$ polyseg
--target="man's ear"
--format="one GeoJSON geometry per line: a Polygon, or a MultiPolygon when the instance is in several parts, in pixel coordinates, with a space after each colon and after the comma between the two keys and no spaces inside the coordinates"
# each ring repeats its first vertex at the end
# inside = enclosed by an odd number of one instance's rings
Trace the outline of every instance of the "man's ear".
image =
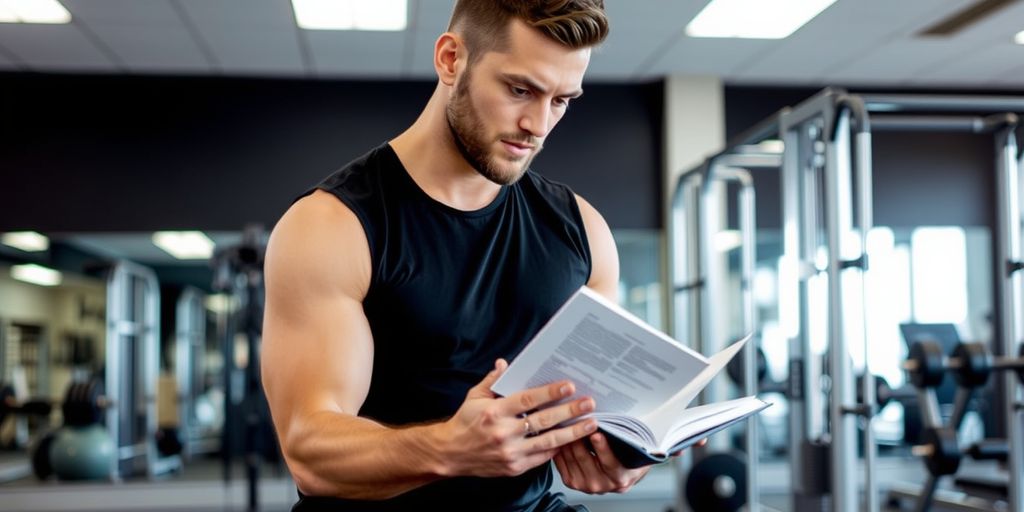
{"type": "Polygon", "coordinates": [[[439,37],[435,43],[434,58],[434,65],[440,81],[446,85],[450,86],[454,85],[457,74],[459,60],[465,58],[465,48],[462,39],[457,34],[450,32],[446,32],[439,37]]]}

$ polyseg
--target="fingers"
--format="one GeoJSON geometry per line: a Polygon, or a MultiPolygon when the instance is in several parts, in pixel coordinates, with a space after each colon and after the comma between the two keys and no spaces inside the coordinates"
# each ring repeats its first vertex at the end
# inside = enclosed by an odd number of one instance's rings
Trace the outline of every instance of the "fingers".
{"type": "Polygon", "coordinates": [[[575,394],[575,386],[569,381],[560,381],[551,384],[529,389],[511,395],[501,400],[506,413],[512,416],[520,415],[534,410],[545,404],[567,398],[575,394]]]}
{"type": "Polygon", "coordinates": [[[490,372],[476,385],[471,388],[467,394],[467,397],[476,398],[492,398],[496,396],[490,389],[491,387],[508,367],[508,363],[503,359],[496,360],[494,369],[490,372]]]}
{"type": "Polygon", "coordinates": [[[559,455],[562,459],[560,470],[564,467],[563,480],[568,487],[592,494],[602,494],[608,492],[624,493],[647,473],[647,468],[632,470],[623,467],[615,457],[608,444],[607,439],[603,434],[597,433],[589,436],[588,443],[583,441],[574,443],[560,450],[559,455]]]}
{"type": "Polygon", "coordinates": [[[527,443],[526,449],[531,452],[557,449],[581,439],[589,435],[597,430],[597,420],[587,419],[564,427],[552,429],[539,435],[525,439],[527,443]]]}
{"type": "MultiPolygon", "coordinates": [[[[589,438],[593,446],[596,457],[604,471],[609,475],[613,475],[625,472],[626,468],[622,465],[614,455],[608,442],[606,437],[601,433],[596,433],[589,438]]],[[[621,486],[625,484],[621,482],[618,482],[621,486]]]]}
{"type": "Polygon", "coordinates": [[[570,453],[567,458],[571,458],[576,469],[574,480],[577,489],[591,494],[603,494],[613,488],[610,480],[601,467],[598,459],[591,452],[586,442],[581,442],[572,444],[566,451],[570,453]]]}
{"type": "Polygon", "coordinates": [[[533,433],[541,433],[568,420],[588,414],[594,410],[595,404],[593,400],[589,398],[584,398],[575,401],[544,409],[528,415],[524,418],[528,421],[533,433]]]}

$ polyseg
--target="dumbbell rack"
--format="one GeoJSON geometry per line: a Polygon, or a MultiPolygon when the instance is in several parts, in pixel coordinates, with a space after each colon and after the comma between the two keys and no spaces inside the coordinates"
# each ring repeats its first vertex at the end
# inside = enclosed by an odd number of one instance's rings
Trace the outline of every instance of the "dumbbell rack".
{"type": "MultiPolygon", "coordinates": [[[[954,350],[950,357],[946,359],[938,342],[926,340],[916,342],[911,348],[909,357],[904,366],[917,390],[924,426],[924,444],[914,447],[914,454],[922,457],[930,475],[920,492],[895,490],[890,493],[890,499],[917,498],[916,512],[927,512],[934,501],[963,510],[989,511],[997,509],[996,504],[975,498],[969,502],[958,499],[936,499],[935,495],[941,478],[947,475],[955,475],[964,456],[977,460],[1000,460],[1006,462],[1013,446],[1004,439],[987,439],[962,450],[958,444],[957,433],[969,406],[973,391],[986,385],[992,372],[1014,371],[1019,381],[1024,382],[1024,345],[1018,357],[993,357],[982,343],[960,343],[954,350]],[[943,424],[935,391],[942,383],[947,373],[952,373],[958,385],[953,410],[948,424],[943,424]]],[[[1014,483],[1020,476],[1011,474],[1008,492],[1012,492],[1014,483]]]]}

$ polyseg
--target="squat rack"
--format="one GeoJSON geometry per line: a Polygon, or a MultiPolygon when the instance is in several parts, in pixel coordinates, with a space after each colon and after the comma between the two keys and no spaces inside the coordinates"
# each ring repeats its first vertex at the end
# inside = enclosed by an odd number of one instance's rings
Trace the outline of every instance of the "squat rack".
{"type": "MultiPolygon", "coordinates": [[[[858,510],[857,480],[845,476],[857,461],[856,420],[864,419],[865,509],[878,511],[878,495],[874,472],[876,449],[870,422],[877,409],[873,376],[865,367],[861,401],[855,400],[853,369],[844,328],[843,272],[858,271],[862,300],[867,301],[864,277],[868,269],[867,235],[873,225],[871,189],[871,132],[875,131],[997,131],[998,251],[1006,270],[1000,272],[998,301],[1002,312],[1001,352],[1011,355],[1024,334],[1024,284],[1021,277],[1021,217],[1018,174],[1020,163],[1015,140],[1016,116],[928,116],[903,114],[1023,111],[1024,99],[1015,97],[855,94],[829,87],[794,108],[784,108],[730,142],[727,149],[680,176],[671,204],[670,243],[671,306],[674,336],[695,341],[707,352],[723,341],[707,305],[721,303],[721,286],[710,239],[719,228],[717,181],[739,180],[741,197],[749,196],[749,214],[744,212],[745,199],[740,199],[745,329],[755,329],[750,284],[753,260],[753,191],[746,171],[719,171],[726,166],[772,166],[741,150],[775,136],[783,139],[782,174],[785,263],[793,272],[785,284],[799,298],[794,325],[799,326],[797,335],[790,339],[790,451],[793,509],[823,508],[830,493],[832,510],[858,510]],[[825,404],[821,391],[807,388],[826,373],[812,355],[809,318],[810,279],[824,270],[828,276],[828,344],[831,385],[828,400],[828,425],[818,420],[825,404]],[[818,269],[815,261],[821,230],[826,234],[827,269],[818,269]],[[857,212],[859,248],[841,235],[853,229],[853,212],[857,212]],[[869,111],[887,115],[870,120],[869,111]],[[827,483],[819,470],[829,468],[827,483]]],[[[1023,511],[1024,438],[1018,385],[1008,378],[1003,388],[1011,479],[1009,494],[1011,510],[1023,511]]],[[[752,510],[757,504],[757,448],[756,421],[748,422],[747,491],[752,510]]],[[[751,394],[754,385],[755,346],[745,353],[746,393],[751,394]]],[[[867,331],[862,341],[867,354],[867,331]]],[[[705,395],[705,400],[714,401],[718,397],[705,395]]]]}

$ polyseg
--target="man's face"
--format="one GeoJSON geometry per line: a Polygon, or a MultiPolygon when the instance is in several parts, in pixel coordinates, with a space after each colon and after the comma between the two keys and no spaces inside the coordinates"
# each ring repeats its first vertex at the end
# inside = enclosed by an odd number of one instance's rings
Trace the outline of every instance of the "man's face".
{"type": "Polygon", "coordinates": [[[527,170],[531,161],[542,149],[545,138],[563,116],[570,100],[582,94],[581,84],[590,56],[590,49],[573,50],[559,44],[521,22],[515,20],[509,28],[509,47],[503,52],[490,51],[481,56],[458,77],[446,110],[447,120],[458,148],[466,160],[482,175],[494,183],[505,185],[516,182],[527,170]]]}

